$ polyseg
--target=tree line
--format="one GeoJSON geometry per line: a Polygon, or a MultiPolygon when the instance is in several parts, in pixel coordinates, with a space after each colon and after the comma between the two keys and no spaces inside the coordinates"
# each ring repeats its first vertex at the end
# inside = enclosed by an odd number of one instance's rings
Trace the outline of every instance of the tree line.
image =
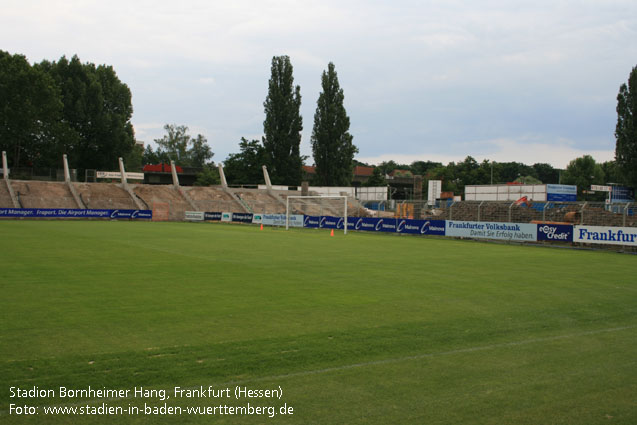
{"type": "MultiPolygon", "coordinates": [[[[564,170],[558,169],[547,163],[537,163],[530,165],[517,162],[498,162],[486,160],[479,162],[469,155],[461,162],[451,162],[444,166],[441,162],[425,161],[416,161],[409,164],[400,164],[393,161],[386,161],[374,167],[377,172],[367,181],[366,186],[381,186],[387,184],[386,176],[393,172],[396,177],[412,177],[416,175],[421,175],[427,180],[442,180],[442,191],[451,192],[455,194],[462,194],[466,185],[482,185],[511,183],[534,184],[560,184],[577,185],[579,195],[585,195],[591,185],[604,185],[609,182],[621,182],[621,174],[615,161],[609,161],[598,164],[589,154],[571,161],[564,170]]],[[[589,199],[596,199],[605,196],[597,194],[589,199]]],[[[358,161],[356,165],[371,166],[358,161]]]]}
{"type": "MultiPolygon", "coordinates": [[[[77,56],[30,65],[25,57],[0,51],[0,149],[8,151],[12,167],[59,167],[62,154],[67,152],[71,168],[117,169],[117,157],[124,157],[128,169],[136,169],[145,164],[174,161],[179,165],[200,168],[199,184],[216,184],[219,176],[211,159],[214,155],[204,135],[190,137],[187,126],[166,124],[164,137],[154,140],[157,148],[136,146],[131,119],[133,111],[130,88],[120,81],[112,66],[82,63],[77,56]]],[[[398,164],[390,160],[377,166],[367,184],[374,185],[386,184],[384,176],[395,170],[406,176],[421,175],[428,179],[443,179],[443,190],[461,194],[466,185],[508,182],[576,184],[581,193],[593,184],[620,183],[637,188],[637,66],[631,72],[627,83],[621,84],[617,99],[616,160],[599,164],[590,156],[574,159],[563,172],[547,164],[526,165],[516,162],[477,161],[469,156],[463,162],[445,164],[429,161],[417,161],[410,164],[398,164]]],[[[252,184],[262,181],[262,165],[267,165],[273,184],[299,185],[303,179],[302,166],[309,159],[300,154],[301,133],[303,129],[300,86],[294,84],[293,68],[289,56],[276,56],[272,58],[268,93],[264,103],[263,137],[259,140],[240,138],[239,152],[229,155],[224,162],[226,176],[230,184],[252,184]]],[[[353,158],[358,151],[349,132],[350,121],[344,106],[344,95],[333,62],[321,74],[321,90],[317,103],[310,143],[316,172],[311,183],[326,186],[346,186],[351,184],[353,166],[364,165],[353,158]]]]}
{"type": "Polygon", "coordinates": [[[69,165],[73,168],[115,169],[118,157],[126,157],[132,152],[135,145],[133,127],[130,120],[133,112],[130,89],[121,82],[111,66],[82,63],[76,55],[69,60],[65,56],[54,62],[46,61],[31,65],[24,56],[0,51],[0,149],[8,152],[12,167],[27,167],[60,168],[62,155],[68,153],[69,165]]]}

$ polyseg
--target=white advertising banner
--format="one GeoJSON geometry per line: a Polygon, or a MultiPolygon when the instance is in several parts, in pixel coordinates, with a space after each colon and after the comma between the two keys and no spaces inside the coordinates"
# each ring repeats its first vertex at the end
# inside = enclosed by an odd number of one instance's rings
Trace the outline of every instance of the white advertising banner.
{"type": "Polygon", "coordinates": [[[445,232],[446,236],[458,237],[479,238],[502,240],[527,241],[537,241],[537,224],[523,223],[485,222],[459,221],[447,220],[445,226],[445,232]]]}
{"type": "Polygon", "coordinates": [[[192,211],[185,211],[185,220],[192,221],[204,221],[204,212],[192,211]]]}
{"type": "Polygon", "coordinates": [[[577,225],[574,232],[573,239],[574,242],[584,243],[603,244],[618,245],[637,246],[637,228],[633,227],[619,227],[597,226],[577,225]]]}
{"type": "MultiPolygon", "coordinates": [[[[264,225],[275,226],[286,226],[286,214],[262,214],[262,222],[264,225]]],[[[303,215],[289,215],[289,227],[303,227],[303,215]]]]}
{"type": "Polygon", "coordinates": [[[222,212],[221,219],[222,222],[231,222],[232,220],[232,213],[230,212],[222,212]]]}
{"type": "MultiPolygon", "coordinates": [[[[96,171],[96,178],[107,179],[121,179],[121,174],[122,173],[118,172],[96,171]]],[[[144,180],[144,173],[126,172],[127,179],[138,180],[144,180]]]]}

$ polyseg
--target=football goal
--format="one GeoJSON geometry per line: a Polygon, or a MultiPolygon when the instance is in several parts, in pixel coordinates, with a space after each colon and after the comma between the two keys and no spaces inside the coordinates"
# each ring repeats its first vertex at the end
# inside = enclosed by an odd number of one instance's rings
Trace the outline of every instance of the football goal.
{"type": "Polygon", "coordinates": [[[290,215],[299,215],[319,217],[319,222],[316,227],[340,228],[341,220],[344,234],[347,234],[347,211],[348,207],[347,196],[326,195],[322,196],[288,196],[286,200],[286,230],[289,229],[289,221],[290,215]],[[335,224],[328,218],[336,218],[335,224]]]}

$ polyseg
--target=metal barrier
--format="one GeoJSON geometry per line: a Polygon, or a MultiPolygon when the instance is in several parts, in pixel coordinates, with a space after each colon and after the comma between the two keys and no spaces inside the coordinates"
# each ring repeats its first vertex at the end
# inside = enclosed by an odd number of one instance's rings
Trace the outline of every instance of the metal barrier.
{"type": "Polygon", "coordinates": [[[439,202],[435,207],[427,207],[422,218],[475,221],[523,223],[540,222],[548,222],[581,225],[637,227],[637,203],[619,203],[611,204],[599,202],[529,202],[525,203],[488,201],[460,201],[458,202],[439,202]]]}

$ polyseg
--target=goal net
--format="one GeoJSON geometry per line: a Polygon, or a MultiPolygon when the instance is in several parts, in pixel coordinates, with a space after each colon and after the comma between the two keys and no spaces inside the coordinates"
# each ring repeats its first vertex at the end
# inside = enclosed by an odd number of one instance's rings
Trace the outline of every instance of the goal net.
{"type": "Polygon", "coordinates": [[[288,196],[286,200],[286,230],[290,225],[290,216],[304,216],[304,227],[343,229],[345,235],[347,232],[347,196],[288,196]]]}

